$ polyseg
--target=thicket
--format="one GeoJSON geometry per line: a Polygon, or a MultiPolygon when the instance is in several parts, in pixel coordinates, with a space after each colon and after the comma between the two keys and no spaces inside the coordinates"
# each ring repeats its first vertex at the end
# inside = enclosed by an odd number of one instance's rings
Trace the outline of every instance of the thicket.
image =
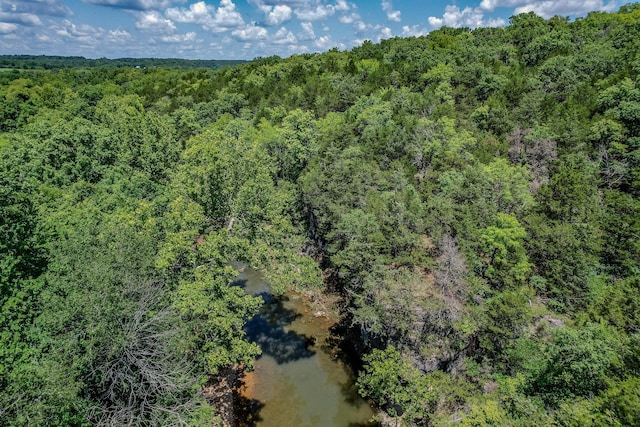
{"type": "Polygon", "coordinates": [[[258,59],[243,65],[215,70],[107,68],[0,72],[0,425],[206,425],[215,411],[199,392],[206,380],[232,365],[250,366],[258,347],[245,341],[242,325],[257,310],[258,302],[230,284],[235,273],[227,262],[240,259],[262,269],[276,289],[326,287],[343,296],[345,317],[366,363],[357,381],[361,392],[406,425],[501,425],[620,426],[640,423],[640,8],[636,2],[613,13],[595,12],[573,22],[557,16],[546,21],[532,13],[514,16],[506,28],[441,29],[423,37],[367,42],[352,51],[258,59]]]}

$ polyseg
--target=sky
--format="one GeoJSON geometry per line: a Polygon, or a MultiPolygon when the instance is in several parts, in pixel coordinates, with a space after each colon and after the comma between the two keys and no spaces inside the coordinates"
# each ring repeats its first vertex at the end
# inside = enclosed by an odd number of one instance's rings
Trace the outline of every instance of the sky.
{"type": "Polygon", "coordinates": [[[320,52],[335,48],[345,50],[360,45],[366,39],[374,42],[393,37],[421,36],[442,26],[457,27],[505,26],[512,15],[532,11],[546,18],[556,15],[578,18],[592,11],[615,11],[627,1],[605,0],[379,0],[359,1],[337,0],[32,0],[0,0],[0,54],[17,54],[83,56],[89,58],[151,57],[197,59],[250,59],[275,55],[286,57],[294,54],[320,52]]]}

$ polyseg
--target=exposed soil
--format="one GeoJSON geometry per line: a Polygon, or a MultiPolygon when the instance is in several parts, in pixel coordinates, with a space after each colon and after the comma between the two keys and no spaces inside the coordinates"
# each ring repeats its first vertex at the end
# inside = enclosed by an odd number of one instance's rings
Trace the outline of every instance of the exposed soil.
{"type": "Polygon", "coordinates": [[[218,427],[235,427],[236,423],[234,409],[234,391],[238,388],[239,380],[242,370],[241,368],[230,368],[215,376],[211,376],[203,388],[202,392],[209,403],[216,411],[214,420],[211,425],[218,427]]]}

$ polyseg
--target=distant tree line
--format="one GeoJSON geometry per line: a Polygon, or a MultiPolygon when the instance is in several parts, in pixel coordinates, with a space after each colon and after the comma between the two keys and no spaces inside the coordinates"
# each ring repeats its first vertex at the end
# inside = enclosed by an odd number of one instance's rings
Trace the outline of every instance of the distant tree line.
{"type": "Polygon", "coordinates": [[[199,68],[212,69],[237,65],[246,62],[242,60],[190,60],[171,58],[125,58],[109,59],[105,58],[89,59],[78,56],[21,55],[20,55],[0,55],[0,68],[8,68],[22,70],[40,69],[49,70],[73,68],[86,68],[105,67],[109,68],[126,67],[159,68],[188,69],[195,69],[199,68]]]}

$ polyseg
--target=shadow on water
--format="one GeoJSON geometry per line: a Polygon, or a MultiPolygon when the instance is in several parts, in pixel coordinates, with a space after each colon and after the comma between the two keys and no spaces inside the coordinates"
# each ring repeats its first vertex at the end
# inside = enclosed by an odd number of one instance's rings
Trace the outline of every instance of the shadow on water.
{"type": "Polygon", "coordinates": [[[301,315],[295,311],[284,307],[284,303],[288,299],[284,297],[276,297],[267,293],[258,294],[265,302],[259,313],[252,318],[245,326],[248,340],[259,345],[264,355],[270,355],[279,365],[314,356],[315,352],[309,349],[315,344],[315,339],[284,329],[301,315]]]}
{"type": "Polygon", "coordinates": [[[264,421],[260,415],[260,412],[265,405],[264,403],[256,399],[252,399],[245,396],[237,390],[234,393],[234,410],[235,420],[234,427],[256,427],[260,421],[264,421]]]}
{"type": "Polygon", "coordinates": [[[237,427],[256,427],[260,421],[263,421],[259,414],[261,409],[265,406],[265,404],[255,399],[249,399],[240,395],[235,403],[236,407],[235,410],[237,419],[235,425],[237,427]]]}
{"type": "Polygon", "coordinates": [[[358,389],[354,378],[354,380],[344,383],[340,385],[341,392],[344,397],[345,401],[354,406],[358,406],[363,404],[367,404],[361,397],[358,392],[358,389]]]}
{"type": "Polygon", "coordinates": [[[351,315],[343,316],[341,320],[330,328],[330,334],[326,341],[326,347],[332,350],[332,354],[343,363],[351,368],[349,373],[354,381],[356,377],[355,372],[361,371],[364,367],[363,362],[360,355],[366,353],[362,347],[361,337],[356,334],[351,326],[352,322],[351,315]]]}
{"type": "MultiPolygon", "coordinates": [[[[330,333],[323,348],[332,355],[333,358],[342,362],[346,368],[345,371],[348,377],[348,381],[340,384],[340,390],[346,402],[355,407],[368,404],[360,395],[356,381],[357,377],[355,373],[363,369],[363,363],[359,355],[358,345],[359,339],[351,336],[351,329],[348,325],[350,321],[349,317],[345,316],[342,320],[330,328],[330,333]]],[[[370,420],[362,423],[350,423],[348,427],[380,427],[380,422],[370,420]]]]}
{"type": "Polygon", "coordinates": [[[241,288],[245,290],[248,282],[248,279],[245,279],[237,278],[231,282],[230,286],[236,286],[241,288]]]}

